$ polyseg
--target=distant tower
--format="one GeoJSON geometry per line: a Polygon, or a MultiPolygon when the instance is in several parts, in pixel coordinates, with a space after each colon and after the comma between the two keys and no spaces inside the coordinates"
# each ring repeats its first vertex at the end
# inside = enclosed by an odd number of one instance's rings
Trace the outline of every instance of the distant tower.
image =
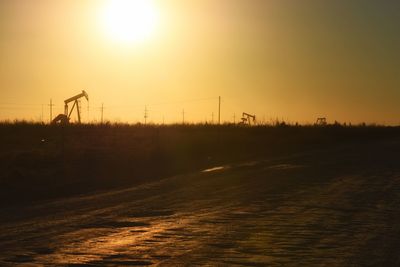
{"type": "Polygon", "coordinates": [[[50,123],[51,123],[53,119],[52,116],[53,118],[52,112],[53,114],[53,108],[54,104],[52,103],[52,99],[50,99],[50,105],[49,103],[50,111],[50,123]]]}
{"type": "Polygon", "coordinates": [[[221,96],[219,96],[219,98],[217,99],[219,99],[218,114],[218,124],[220,124],[221,114],[221,96]]]}
{"type": "Polygon", "coordinates": [[[103,124],[103,120],[104,108],[104,103],[102,103],[101,110],[101,124],[103,124]]]}
{"type": "Polygon", "coordinates": [[[144,116],[144,120],[145,126],[147,124],[148,112],[147,106],[145,106],[144,116]]]}

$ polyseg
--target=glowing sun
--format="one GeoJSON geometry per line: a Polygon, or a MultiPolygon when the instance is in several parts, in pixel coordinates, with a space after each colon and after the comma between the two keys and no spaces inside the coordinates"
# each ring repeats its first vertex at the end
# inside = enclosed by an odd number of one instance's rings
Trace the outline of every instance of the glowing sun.
{"type": "Polygon", "coordinates": [[[153,35],[156,30],[159,19],[158,11],[152,0],[109,0],[105,5],[101,15],[101,19],[103,26],[103,28],[111,40],[125,43],[140,42],[147,40],[153,35]]]}

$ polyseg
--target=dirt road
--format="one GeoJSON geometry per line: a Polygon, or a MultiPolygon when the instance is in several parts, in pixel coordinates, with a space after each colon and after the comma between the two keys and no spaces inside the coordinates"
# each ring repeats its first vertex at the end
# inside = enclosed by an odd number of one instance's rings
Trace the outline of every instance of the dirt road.
{"type": "Polygon", "coordinates": [[[36,204],[26,207],[11,207],[0,211],[0,266],[12,265],[111,266],[159,265],[164,266],[223,265],[236,266],[400,266],[400,228],[400,143],[387,143],[307,152],[280,158],[259,159],[222,166],[200,172],[172,177],[148,184],[122,190],[82,196],[68,199],[36,204]]]}

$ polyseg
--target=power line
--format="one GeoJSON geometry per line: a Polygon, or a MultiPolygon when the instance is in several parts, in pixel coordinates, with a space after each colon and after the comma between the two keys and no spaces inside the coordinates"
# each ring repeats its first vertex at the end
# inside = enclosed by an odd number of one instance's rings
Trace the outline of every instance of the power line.
{"type": "Polygon", "coordinates": [[[5,110],[40,110],[41,108],[40,104],[39,106],[33,107],[0,107],[0,109],[5,110]]]}
{"type": "MultiPolygon", "coordinates": [[[[50,123],[53,119],[55,108],[53,107],[60,107],[60,105],[55,105],[51,98],[47,105],[45,104],[23,103],[11,102],[0,102],[0,110],[5,110],[9,109],[16,110],[38,110],[42,121],[44,121],[45,114],[45,106],[49,106],[49,117],[50,123]]],[[[192,102],[214,100],[218,99],[218,123],[221,123],[221,108],[222,100],[220,96],[216,97],[212,97],[196,98],[188,99],[173,101],[157,102],[152,104],[153,106],[192,102]]],[[[107,108],[116,109],[122,108],[137,109],[141,109],[136,105],[118,105],[113,106],[107,106],[107,108]]],[[[146,105],[144,112],[144,121],[146,125],[149,120],[149,105],[146,105]]],[[[159,111],[151,109],[152,113],[153,112],[163,113],[161,118],[164,124],[166,120],[164,116],[164,107],[158,107],[159,111]]],[[[105,110],[104,103],[102,103],[100,108],[101,112],[101,120],[103,124],[104,122],[105,110]]],[[[182,122],[185,123],[187,119],[186,112],[187,111],[183,110],[182,115],[182,122]]],[[[88,103],[87,107],[88,111],[88,118],[90,118],[90,106],[88,103]]],[[[212,116],[212,123],[214,123],[214,113],[212,116]]],[[[79,104],[78,109],[82,108],[79,104]]]]}
{"type": "Polygon", "coordinates": [[[30,103],[17,103],[13,102],[15,103],[7,102],[0,102],[0,105],[7,106],[38,106],[42,105],[40,104],[34,103],[36,104],[30,103]]]}
{"type": "Polygon", "coordinates": [[[207,98],[199,98],[193,99],[181,100],[165,102],[152,103],[151,105],[159,105],[176,104],[183,103],[194,102],[201,101],[214,100],[218,98],[219,97],[209,97],[207,98]]]}

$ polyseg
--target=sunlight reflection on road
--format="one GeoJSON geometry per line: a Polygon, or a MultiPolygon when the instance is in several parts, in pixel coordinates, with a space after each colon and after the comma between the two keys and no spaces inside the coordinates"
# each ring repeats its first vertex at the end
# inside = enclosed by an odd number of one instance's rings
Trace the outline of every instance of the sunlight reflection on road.
{"type": "Polygon", "coordinates": [[[202,172],[204,173],[218,171],[223,170],[228,168],[230,167],[224,166],[217,166],[219,167],[215,167],[203,170],[202,172]]]}
{"type": "MultiPolygon", "coordinates": [[[[40,212],[40,216],[27,216],[25,220],[0,225],[1,266],[18,265],[29,263],[45,266],[142,266],[150,265],[175,266],[188,266],[192,263],[205,266],[288,266],[319,266],[324,259],[329,259],[329,266],[346,266],[355,256],[357,262],[367,263],[366,259],[372,249],[378,249],[374,243],[365,243],[385,236],[384,242],[397,242],[396,236],[390,233],[398,233],[399,207],[400,170],[381,176],[382,169],[362,174],[357,168],[358,175],[347,175],[353,172],[354,164],[348,165],[347,169],[337,168],[337,160],[314,155],[314,165],[310,165],[308,159],[265,161],[252,161],[207,169],[201,172],[172,177],[128,189],[85,197],[80,197],[37,207],[34,214],[40,212]],[[385,191],[385,198],[381,198],[383,187],[385,191]],[[378,172],[380,179],[376,179],[378,172]]],[[[386,266],[380,261],[385,258],[382,253],[380,257],[373,257],[375,266],[386,266]]]]}

